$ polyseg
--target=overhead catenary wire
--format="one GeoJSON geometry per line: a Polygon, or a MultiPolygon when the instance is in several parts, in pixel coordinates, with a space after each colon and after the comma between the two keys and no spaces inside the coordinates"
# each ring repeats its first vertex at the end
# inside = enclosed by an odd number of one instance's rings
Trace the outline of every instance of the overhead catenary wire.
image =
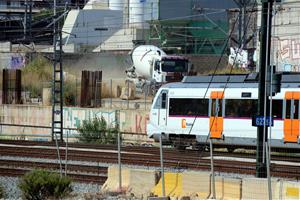
{"type": "MultiPolygon", "coordinates": [[[[87,27],[90,25],[88,24],[92,22],[90,22],[86,24],[86,28],[87,27]]],[[[209,13],[205,13],[205,15],[211,14],[209,13]]],[[[92,37],[99,37],[97,36],[89,36],[92,37]]],[[[101,34],[104,35],[105,37],[105,34],[101,34]]],[[[117,26],[116,29],[118,28],[117,26]]],[[[65,27],[67,27],[66,25],[65,27]]],[[[80,38],[79,36],[78,38],[80,38]]],[[[167,18],[167,20],[168,20],[168,19],[167,18]]],[[[20,29],[20,31],[21,31],[21,30],[20,29]]]]}
{"type": "MultiPolygon", "coordinates": [[[[206,96],[212,82],[213,78],[216,74],[218,68],[225,51],[223,51],[213,73],[206,89],[205,94],[204,94],[203,98],[204,100],[206,96]]],[[[228,84],[230,77],[230,76],[232,73],[233,67],[234,69],[234,64],[233,64],[230,69],[229,75],[225,84],[224,88],[222,92],[224,94],[228,84]]],[[[209,138],[211,132],[212,126],[210,126],[209,129],[209,133],[207,135],[205,143],[206,145],[209,138]]],[[[189,132],[190,133],[194,125],[197,118],[197,116],[196,116],[193,121],[192,125],[189,132]]],[[[250,16],[247,23],[246,27],[250,26],[249,25],[250,20],[251,16],[250,16]]],[[[234,59],[234,63],[236,62],[237,54],[234,59]]],[[[234,26],[232,27],[231,33],[233,32],[234,26]]],[[[256,6],[256,3],[253,3],[253,7],[256,6]]],[[[237,17],[235,23],[236,23],[238,19],[237,17]]],[[[229,40],[231,34],[228,37],[229,40]]],[[[244,35],[243,38],[247,36],[245,35],[244,35]]],[[[215,120],[215,119],[216,118],[212,119],[215,120]]]]}

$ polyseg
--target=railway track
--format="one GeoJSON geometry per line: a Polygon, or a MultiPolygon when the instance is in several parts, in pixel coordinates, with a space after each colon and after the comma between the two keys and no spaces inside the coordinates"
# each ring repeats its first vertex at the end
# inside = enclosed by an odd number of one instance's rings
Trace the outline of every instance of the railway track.
{"type": "MultiPolygon", "coordinates": [[[[74,143],[69,145],[68,156],[68,160],[75,161],[99,163],[95,166],[85,166],[72,164],[68,165],[68,170],[75,172],[81,172],[93,174],[101,181],[104,176],[99,176],[105,174],[108,168],[102,167],[98,164],[117,164],[117,155],[116,146],[110,145],[87,145],[74,143]]],[[[12,158],[15,157],[22,157],[40,159],[57,159],[57,153],[53,143],[47,142],[7,141],[0,141],[0,156],[3,157],[7,156],[12,158]],[[18,145],[16,146],[8,146],[10,145],[18,145]]],[[[165,167],[181,170],[185,169],[202,170],[210,170],[210,158],[207,152],[200,152],[189,150],[183,152],[179,152],[172,149],[164,149],[164,163],[165,167]]],[[[254,175],[256,166],[255,161],[255,154],[250,154],[215,152],[214,168],[217,172],[234,173],[254,175]],[[218,159],[219,157],[228,159],[218,159]]],[[[122,147],[122,164],[135,165],[146,167],[160,167],[159,149],[154,147],[122,147]]],[[[298,165],[300,158],[296,157],[273,156],[275,161],[277,160],[282,162],[278,162],[271,163],[271,176],[300,179],[300,165],[298,165]]],[[[39,168],[45,168],[53,170],[58,170],[60,166],[56,163],[51,165],[43,163],[27,161],[18,164],[30,168],[36,167],[39,168]]],[[[66,153],[65,149],[60,149],[61,159],[65,159],[66,153]]],[[[0,166],[5,166],[6,160],[0,160],[0,166]]],[[[18,161],[7,163],[11,166],[16,166],[18,161]]],[[[76,180],[85,181],[77,177],[76,180]]],[[[93,178],[87,177],[87,181],[93,178]]]]}
{"type": "MultiPolygon", "coordinates": [[[[101,185],[106,181],[107,177],[108,176],[101,176],[89,174],[81,174],[71,173],[67,173],[67,177],[68,175],[72,180],[76,182],[89,183],[94,183],[101,184],[101,185]]],[[[0,169],[0,176],[18,177],[22,176],[26,173],[31,171],[31,169],[15,168],[5,167],[1,166],[0,169]]]]}

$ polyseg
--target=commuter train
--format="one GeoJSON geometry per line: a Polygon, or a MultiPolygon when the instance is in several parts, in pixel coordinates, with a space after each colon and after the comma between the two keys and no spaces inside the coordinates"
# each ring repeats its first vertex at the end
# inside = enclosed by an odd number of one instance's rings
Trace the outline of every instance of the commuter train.
{"type": "MultiPolygon", "coordinates": [[[[162,134],[163,142],[170,143],[180,148],[184,148],[188,146],[202,147],[208,143],[208,138],[214,138],[214,147],[219,146],[224,146],[230,151],[240,147],[245,148],[252,148],[256,146],[257,131],[257,127],[252,125],[252,118],[257,114],[258,94],[258,73],[253,73],[249,74],[229,75],[187,76],[180,82],[163,85],[158,91],[153,101],[147,126],[147,135],[159,142],[160,134],[162,134]]],[[[300,149],[299,141],[300,113],[300,73],[281,73],[281,79],[280,92],[272,97],[272,107],[273,125],[269,133],[272,148],[284,149],[288,148],[293,149],[300,149]]]]}

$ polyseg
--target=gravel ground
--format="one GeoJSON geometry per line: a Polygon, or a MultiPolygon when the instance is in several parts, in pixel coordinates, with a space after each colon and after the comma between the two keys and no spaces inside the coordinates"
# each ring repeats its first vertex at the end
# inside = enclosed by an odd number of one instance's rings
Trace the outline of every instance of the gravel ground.
{"type": "MultiPolygon", "coordinates": [[[[4,187],[5,191],[5,195],[7,196],[4,198],[10,200],[21,199],[21,192],[18,187],[19,179],[20,178],[12,177],[4,177],[0,176],[0,184],[4,187]]],[[[68,199],[78,199],[84,199],[83,197],[83,193],[99,193],[100,189],[101,186],[97,184],[88,184],[78,183],[74,183],[72,184],[73,188],[73,195],[76,195],[76,197],[68,199]]]]}
{"type": "Polygon", "coordinates": [[[21,192],[18,187],[19,178],[13,177],[4,177],[0,176],[0,184],[4,187],[5,193],[5,199],[21,199],[21,192]]]}

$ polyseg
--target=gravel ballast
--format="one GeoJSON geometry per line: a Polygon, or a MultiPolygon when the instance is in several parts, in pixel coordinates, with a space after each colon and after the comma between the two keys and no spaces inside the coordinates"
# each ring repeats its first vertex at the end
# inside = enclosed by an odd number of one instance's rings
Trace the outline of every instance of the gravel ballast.
{"type": "MultiPolygon", "coordinates": [[[[21,199],[22,194],[20,189],[18,187],[19,182],[20,178],[14,177],[6,177],[0,176],[0,183],[3,187],[5,191],[5,198],[3,199],[21,199]]],[[[72,186],[73,190],[73,194],[80,194],[82,195],[84,193],[97,193],[101,190],[100,189],[101,186],[97,184],[91,184],[77,183],[73,183],[72,186]]]]}

